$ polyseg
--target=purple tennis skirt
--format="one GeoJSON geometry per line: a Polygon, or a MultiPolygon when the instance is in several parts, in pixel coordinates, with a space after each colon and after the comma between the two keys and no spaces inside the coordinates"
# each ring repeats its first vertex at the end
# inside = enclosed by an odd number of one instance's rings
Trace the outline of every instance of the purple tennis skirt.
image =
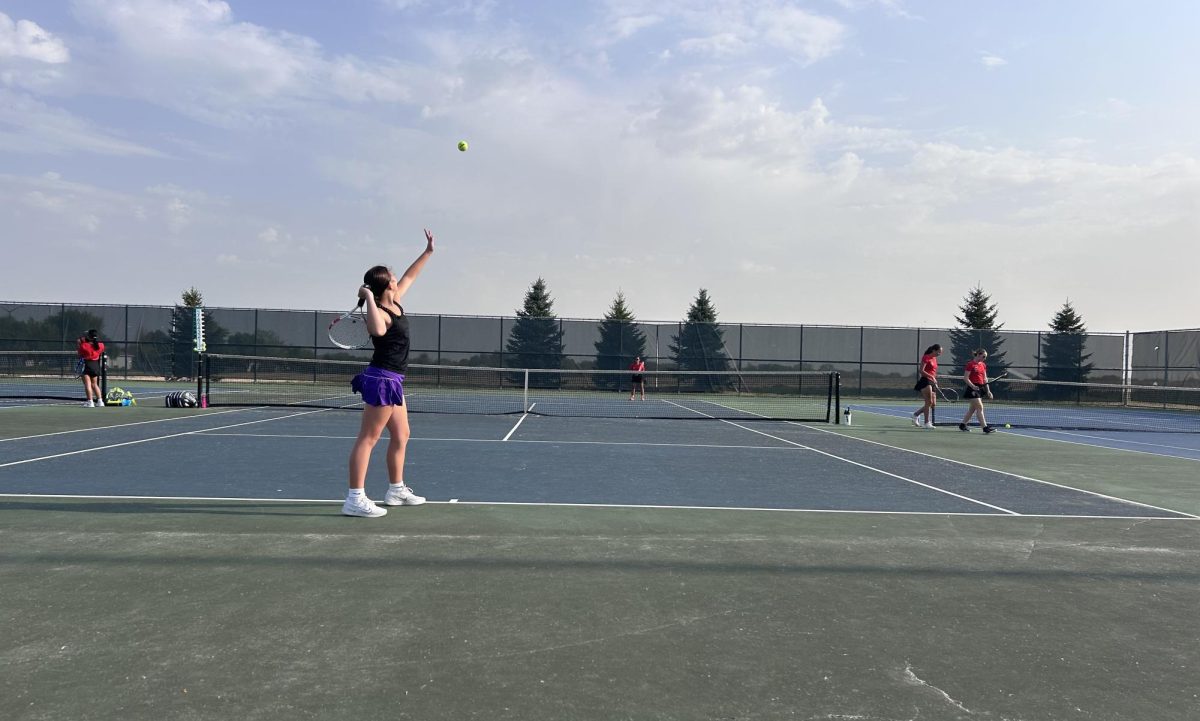
{"type": "Polygon", "coordinates": [[[369,365],[363,372],[355,376],[352,380],[352,391],[361,394],[364,402],[373,406],[404,405],[404,396],[403,385],[404,375],[369,365]]]}

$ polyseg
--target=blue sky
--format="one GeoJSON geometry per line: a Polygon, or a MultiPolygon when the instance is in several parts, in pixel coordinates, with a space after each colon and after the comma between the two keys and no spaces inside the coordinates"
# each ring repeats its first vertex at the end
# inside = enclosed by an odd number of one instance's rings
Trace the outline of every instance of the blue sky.
{"type": "Polygon", "coordinates": [[[166,304],[194,284],[210,305],[304,308],[347,307],[363,269],[380,262],[402,268],[422,249],[424,226],[438,234],[438,253],[406,300],[412,312],[510,315],[535,277],[545,277],[563,317],[598,317],[620,289],[639,318],[679,319],[700,287],[708,288],[724,321],[948,326],[962,297],[977,283],[992,295],[1008,328],[1040,328],[1068,297],[1095,331],[1198,326],[1195,277],[1200,258],[1200,142],[1196,131],[1199,4],[1174,2],[905,2],[901,0],[617,0],[577,3],[476,0],[220,1],[212,0],[0,0],[0,231],[9,261],[0,268],[0,300],[166,304]]]}

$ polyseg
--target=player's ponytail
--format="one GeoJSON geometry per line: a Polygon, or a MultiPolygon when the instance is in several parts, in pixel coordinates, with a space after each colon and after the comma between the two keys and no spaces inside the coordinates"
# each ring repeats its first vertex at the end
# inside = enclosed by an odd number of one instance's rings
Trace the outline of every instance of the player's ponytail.
{"type": "MultiPolygon", "coordinates": [[[[382,294],[389,286],[392,274],[389,268],[380,264],[369,269],[364,275],[363,282],[365,286],[369,288],[377,303],[380,303],[382,294]]],[[[359,308],[363,305],[364,301],[359,300],[359,308]]]]}

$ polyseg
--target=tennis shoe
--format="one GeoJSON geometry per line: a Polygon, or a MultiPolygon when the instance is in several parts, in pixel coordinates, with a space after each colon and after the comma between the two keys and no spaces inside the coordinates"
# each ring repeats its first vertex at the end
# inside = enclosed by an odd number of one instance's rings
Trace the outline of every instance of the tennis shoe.
{"type": "Polygon", "coordinates": [[[912,424],[920,429],[923,425],[920,419],[919,415],[912,415],[912,424]]]}
{"type": "Polygon", "coordinates": [[[929,429],[931,430],[935,428],[934,424],[931,422],[926,422],[925,426],[924,427],[925,429],[929,429]]]}
{"type": "Polygon", "coordinates": [[[970,430],[968,426],[964,423],[959,423],[958,426],[959,430],[963,432],[970,432],[970,430]]]}
{"type": "Polygon", "coordinates": [[[345,502],[342,509],[342,514],[347,516],[372,518],[386,515],[387,510],[379,507],[372,501],[364,496],[358,499],[348,498],[345,502]]]}
{"type": "Polygon", "coordinates": [[[94,402],[90,399],[83,403],[84,408],[85,407],[90,407],[88,408],[94,407],[94,402]]]}
{"type": "Polygon", "coordinates": [[[412,505],[420,505],[426,503],[426,498],[415,494],[410,488],[402,484],[390,485],[382,504],[389,506],[412,505]]]}
{"type": "Polygon", "coordinates": [[[988,434],[995,432],[995,428],[990,425],[987,425],[983,427],[983,433],[988,434]]]}

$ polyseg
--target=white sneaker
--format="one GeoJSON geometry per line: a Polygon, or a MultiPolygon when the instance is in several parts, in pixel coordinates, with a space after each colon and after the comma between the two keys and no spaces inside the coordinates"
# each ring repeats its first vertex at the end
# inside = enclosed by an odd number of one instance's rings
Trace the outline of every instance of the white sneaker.
{"type": "Polygon", "coordinates": [[[390,485],[382,504],[389,506],[410,505],[419,505],[426,503],[426,498],[416,495],[408,486],[401,484],[390,485]]]}
{"type": "Polygon", "coordinates": [[[920,420],[918,415],[912,415],[912,421],[913,425],[919,428],[921,428],[923,424],[920,420]]]}
{"type": "Polygon", "coordinates": [[[85,407],[90,407],[88,408],[94,407],[94,405],[93,401],[89,399],[82,405],[85,407]]]}
{"type": "Polygon", "coordinates": [[[342,512],[343,515],[359,517],[366,517],[371,518],[386,515],[387,510],[379,507],[372,501],[364,496],[358,499],[348,498],[343,505],[342,512]]]}
{"type": "Polygon", "coordinates": [[[95,407],[105,407],[105,404],[103,400],[96,400],[95,403],[95,407]]]}
{"type": "Polygon", "coordinates": [[[931,422],[927,422],[924,427],[927,429],[934,429],[935,427],[933,423],[931,422]]]}

